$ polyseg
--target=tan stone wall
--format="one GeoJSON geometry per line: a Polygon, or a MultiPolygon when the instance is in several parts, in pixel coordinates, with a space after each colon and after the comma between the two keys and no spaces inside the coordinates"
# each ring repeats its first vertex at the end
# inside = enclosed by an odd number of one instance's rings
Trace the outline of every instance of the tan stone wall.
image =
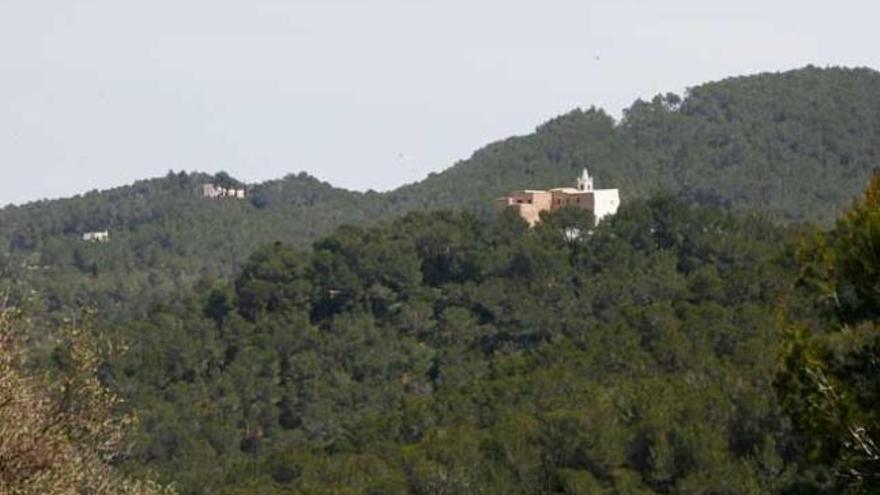
{"type": "Polygon", "coordinates": [[[592,192],[586,192],[570,193],[562,191],[552,191],[552,205],[551,209],[554,210],[565,207],[573,207],[592,211],[594,204],[594,197],[592,192]]]}
{"type": "Polygon", "coordinates": [[[509,195],[495,200],[495,207],[496,211],[500,212],[509,207],[516,208],[520,216],[531,226],[538,222],[541,211],[552,209],[552,194],[548,191],[515,191],[509,195]]]}
{"type": "Polygon", "coordinates": [[[520,216],[528,223],[530,227],[534,226],[540,219],[540,212],[546,210],[546,208],[542,209],[537,207],[533,204],[520,204],[522,205],[517,205],[519,210],[520,216]]]}
{"type": "Polygon", "coordinates": [[[512,204],[526,204],[533,205],[538,208],[545,209],[549,209],[551,201],[551,193],[548,191],[515,191],[508,196],[512,204]]]}
{"type": "Polygon", "coordinates": [[[496,211],[500,212],[509,207],[516,208],[521,217],[532,227],[540,220],[540,211],[555,210],[565,207],[573,207],[593,212],[596,206],[596,198],[595,191],[576,191],[571,187],[566,190],[536,191],[529,190],[523,191],[516,191],[505,197],[496,199],[495,204],[496,211]]]}
{"type": "Polygon", "coordinates": [[[533,205],[541,210],[546,210],[551,209],[552,196],[551,192],[543,191],[539,193],[533,193],[534,200],[533,205]]]}

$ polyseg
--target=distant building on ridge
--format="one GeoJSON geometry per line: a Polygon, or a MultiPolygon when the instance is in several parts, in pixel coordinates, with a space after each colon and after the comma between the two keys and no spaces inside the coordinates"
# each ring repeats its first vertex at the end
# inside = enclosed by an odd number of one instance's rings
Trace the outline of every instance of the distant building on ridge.
{"type": "Polygon", "coordinates": [[[105,230],[105,231],[86,232],[82,236],[82,240],[90,242],[109,242],[109,232],[105,230]]]}
{"type": "Polygon", "coordinates": [[[620,203],[619,193],[618,189],[593,189],[593,179],[585,168],[581,176],[576,179],[576,187],[564,187],[547,190],[524,190],[512,192],[508,195],[495,200],[495,207],[499,213],[510,207],[516,208],[520,216],[532,227],[539,222],[541,211],[552,211],[565,207],[574,207],[592,212],[597,224],[603,219],[616,213],[620,203]]]}
{"type": "Polygon", "coordinates": [[[212,183],[204,183],[201,188],[201,193],[203,197],[214,199],[219,198],[233,198],[242,199],[246,197],[246,191],[244,188],[226,187],[219,186],[212,183]]]}

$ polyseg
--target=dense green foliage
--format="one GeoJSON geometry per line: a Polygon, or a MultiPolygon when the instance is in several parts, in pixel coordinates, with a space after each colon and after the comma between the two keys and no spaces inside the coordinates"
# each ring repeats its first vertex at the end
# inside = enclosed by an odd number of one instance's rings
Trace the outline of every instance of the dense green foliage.
{"type": "Polygon", "coordinates": [[[127,434],[136,417],[119,413],[120,399],[100,382],[97,373],[104,361],[98,340],[93,338],[90,329],[68,325],[59,332],[59,338],[53,343],[57,350],[53,372],[44,374],[45,367],[39,367],[30,359],[34,355],[29,324],[16,309],[4,306],[4,301],[0,300],[0,493],[7,495],[176,495],[173,490],[147,479],[122,477],[114,467],[119,456],[124,456],[128,449],[127,434]]]}
{"type": "Polygon", "coordinates": [[[858,195],[880,156],[880,73],[866,69],[821,69],[810,67],[790,72],[733,78],[692,88],[683,97],[675,94],[658,95],[649,102],[639,100],[627,109],[618,123],[599,109],[577,110],[540,126],[534,134],[493,144],[475,153],[472,158],[422,182],[391,193],[400,203],[416,202],[426,206],[457,207],[460,200],[470,209],[486,209],[487,193],[497,195],[513,188],[565,185],[586,166],[597,176],[597,187],[619,187],[625,200],[664,191],[682,195],[687,199],[743,210],[761,210],[785,221],[810,221],[829,225],[852,198],[858,195]]]}
{"type": "Polygon", "coordinates": [[[312,239],[325,230],[325,224],[335,221],[309,214],[305,205],[319,201],[332,202],[354,195],[302,175],[266,183],[252,188],[250,202],[227,198],[214,200],[201,197],[200,188],[203,183],[236,184],[232,178],[170,172],[164,179],[149,180],[106,192],[91,192],[80,197],[7,208],[0,212],[0,242],[10,248],[2,257],[3,271],[26,286],[40,287],[44,312],[55,313],[84,306],[94,306],[106,317],[124,319],[143,315],[152,304],[204,277],[231,276],[237,272],[243,260],[260,245],[278,239],[312,239]],[[109,230],[109,243],[90,243],[82,240],[82,232],[109,230]],[[256,208],[252,203],[265,205],[280,201],[287,196],[286,208],[256,208]]]}
{"type": "Polygon", "coordinates": [[[783,403],[801,434],[806,453],[805,464],[816,471],[813,476],[838,490],[846,490],[852,493],[875,493],[880,483],[880,383],[880,327],[880,250],[880,173],[875,173],[863,200],[852,207],[830,232],[817,234],[803,243],[799,254],[802,266],[800,283],[824,312],[820,318],[807,320],[792,319],[782,352],[783,365],[777,385],[783,403]]]}
{"type": "Polygon", "coordinates": [[[207,200],[197,194],[204,182],[233,185],[238,182],[223,173],[213,177],[200,174],[169,173],[168,177],[64,200],[39,202],[0,210],[0,271],[39,288],[44,307],[52,314],[93,304],[105,315],[121,320],[144,315],[152,304],[202,278],[233,276],[250,253],[263,244],[279,241],[305,247],[337,226],[394,218],[413,210],[462,209],[487,217],[492,198],[517,188],[567,185],[586,166],[597,178],[598,187],[620,187],[624,202],[663,191],[693,201],[724,206],[739,211],[763,211],[782,221],[811,221],[828,225],[860,189],[880,156],[880,74],[869,69],[821,69],[810,67],[789,72],[734,78],[691,88],[684,97],[671,94],[633,103],[618,123],[599,109],[577,110],[541,125],[533,134],[492,144],[447,170],[388,193],[359,193],[337,189],[302,174],[249,187],[249,200],[207,200]],[[79,238],[84,231],[110,229],[110,243],[88,245],[79,238]]]}
{"type": "Polygon", "coordinates": [[[114,459],[123,472],[157,472],[185,493],[437,493],[810,493],[869,492],[878,482],[878,364],[880,177],[831,232],[811,234],[795,255],[796,224],[805,221],[828,226],[860,188],[880,156],[880,75],[871,70],[810,69],[730,79],[632,104],[618,123],[600,110],[577,110],[540,126],[534,134],[492,144],[447,171],[387,193],[344,191],[302,174],[248,187],[247,200],[201,198],[202,184],[241,185],[231,176],[177,173],[117,189],[0,210],[0,292],[35,317],[32,354],[46,367],[63,365],[50,339],[53,320],[92,313],[109,346],[130,350],[100,365],[101,377],[141,419],[135,449],[114,459]],[[568,209],[547,216],[532,230],[513,215],[490,216],[491,198],[515,188],[565,185],[585,166],[597,177],[599,187],[621,187],[625,204],[619,213],[591,231],[591,219],[568,209]],[[82,233],[107,229],[110,242],[85,242],[82,233]]]}
{"type": "Polygon", "coordinates": [[[778,341],[776,304],[796,274],[783,252],[789,233],[755,216],[739,217],[662,198],[632,204],[591,233],[572,240],[565,231],[583,220],[562,210],[531,231],[511,215],[490,224],[464,213],[415,214],[372,228],[345,227],[315,243],[312,251],[275,243],[254,253],[234,283],[205,285],[188,297],[158,309],[148,319],[115,327],[114,336],[129,342],[131,352],[107,369],[112,383],[131,398],[142,419],[142,439],[128,466],[158,469],[187,493],[766,493],[780,492],[795,480],[785,420],[775,400],[772,387],[778,341]]]}

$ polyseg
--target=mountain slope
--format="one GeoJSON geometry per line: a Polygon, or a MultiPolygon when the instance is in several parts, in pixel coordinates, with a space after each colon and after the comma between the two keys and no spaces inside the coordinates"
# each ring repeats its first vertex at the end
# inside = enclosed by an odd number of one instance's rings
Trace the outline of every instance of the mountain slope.
{"type": "Polygon", "coordinates": [[[870,69],[806,68],[789,72],[738,77],[694,87],[683,97],[671,94],[633,103],[619,123],[599,109],[576,110],[541,125],[533,134],[491,144],[443,172],[387,193],[344,191],[303,174],[251,186],[248,201],[201,199],[198,187],[213,178],[203,174],[174,174],[103,192],[94,192],[74,198],[0,209],[0,251],[4,271],[41,288],[49,309],[57,310],[88,303],[126,317],[135,299],[142,309],[167,294],[200,279],[232,276],[249,253],[262,244],[279,241],[305,246],[339,224],[370,222],[416,210],[453,208],[489,215],[491,199],[511,189],[566,184],[585,166],[596,176],[599,187],[620,187],[624,202],[663,190],[697,202],[715,204],[738,210],[759,210],[784,222],[810,221],[826,224],[856,195],[880,156],[880,74],[870,69]],[[105,229],[111,232],[111,242],[97,245],[82,242],[82,232],[105,229]]]}
{"type": "Polygon", "coordinates": [[[140,434],[125,469],[156,471],[186,494],[403,493],[559,493],[776,493],[794,481],[793,441],[773,397],[772,380],[780,334],[776,329],[781,300],[798,300],[786,292],[798,272],[784,255],[794,231],[748,215],[733,215],[716,208],[691,206],[666,198],[631,202],[590,236],[574,242],[565,234],[583,219],[562,209],[531,230],[511,215],[492,222],[449,212],[415,213],[367,228],[342,226],[308,251],[275,243],[255,252],[236,281],[188,293],[151,313],[149,318],[105,329],[103,335],[130,343],[130,352],[107,365],[106,375],[141,415],[140,434]]]}
{"type": "Polygon", "coordinates": [[[675,94],[659,95],[649,102],[635,101],[618,124],[600,110],[576,110],[540,126],[534,134],[492,144],[440,174],[388,194],[402,203],[450,207],[460,203],[469,208],[488,208],[488,199],[513,188],[544,187],[567,183],[585,166],[594,173],[600,186],[621,188],[625,201],[660,189],[702,202],[713,202],[741,210],[766,210],[787,221],[811,221],[828,224],[859,192],[880,157],[880,74],[870,69],[821,69],[810,67],[789,72],[732,78],[691,88],[683,98],[675,94]]]}

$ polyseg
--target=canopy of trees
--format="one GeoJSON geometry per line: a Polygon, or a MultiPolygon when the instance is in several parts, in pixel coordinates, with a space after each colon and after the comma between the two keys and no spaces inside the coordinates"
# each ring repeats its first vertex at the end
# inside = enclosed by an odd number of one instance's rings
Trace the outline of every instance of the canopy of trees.
{"type": "Polygon", "coordinates": [[[83,305],[97,306],[105,316],[121,320],[145,315],[150,305],[204,277],[234,277],[243,262],[257,247],[277,240],[304,248],[342,223],[359,224],[397,217],[414,210],[457,209],[488,217],[492,199],[513,189],[567,185],[587,166],[602,187],[620,187],[625,202],[664,191],[690,201],[744,211],[762,211],[783,222],[811,221],[828,226],[860,190],[880,156],[880,74],[869,69],[807,69],[734,78],[691,88],[684,96],[669,94],[633,103],[618,123],[600,109],[576,110],[541,125],[534,134],[493,143],[445,171],[388,193],[352,192],[338,189],[302,174],[248,187],[248,200],[205,201],[198,193],[201,183],[239,184],[229,175],[170,173],[165,178],[138,182],[130,186],[58,201],[45,201],[0,210],[0,270],[16,280],[33,279],[48,313],[77,311],[83,305]],[[80,240],[83,232],[110,230],[110,243],[88,244],[80,240]]]}
{"type": "Polygon", "coordinates": [[[880,406],[880,267],[880,175],[876,172],[863,199],[846,212],[830,232],[817,234],[803,242],[799,252],[802,267],[799,282],[803,289],[823,311],[817,319],[793,319],[788,325],[782,356],[782,368],[777,385],[783,403],[798,429],[807,456],[804,462],[813,470],[812,475],[830,486],[856,493],[874,493],[880,486],[880,406]]]}
{"type": "Polygon", "coordinates": [[[184,298],[155,309],[147,319],[114,327],[112,335],[129,344],[130,351],[107,368],[113,386],[131,398],[142,419],[139,446],[127,464],[129,469],[154,468],[189,493],[778,493],[799,482],[796,466],[798,450],[772,389],[778,343],[777,304],[797,275],[785,249],[792,233],[755,216],[740,217],[664,197],[630,203],[614,218],[576,240],[565,234],[581,219],[563,209],[530,230],[513,214],[488,223],[466,213],[413,214],[372,228],[344,227],[306,249],[273,243],[255,252],[234,282],[204,285],[184,298]]]}
{"type": "Polygon", "coordinates": [[[51,492],[63,484],[76,491],[163,490],[136,480],[156,474],[184,494],[317,493],[607,493],[611,494],[870,493],[878,489],[878,345],[876,321],[880,307],[880,177],[828,233],[801,224],[830,225],[865,181],[880,155],[880,76],[869,69],[812,69],[731,79],[632,104],[618,123],[598,109],[578,110],[544,124],[533,134],[492,144],[441,174],[388,193],[343,191],[303,174],[248,187],[248,199],[202,199],[198,188],[209,181],[238,184],[231,176],[177,173],[117,189],[0,210],[0,291],[29,315],[26,347],[0,314],[0,489],[20,493],[51,492]],[[586,165],[603,186],[622,188],[625,204],[617,215],[591,230],[588,219],[567,209],[549,215],[533,230],[510,212],[495,219],[488,213],[491,198],[514,188],[564,185],[586,165]],[[102,343],[127,351],[100,353],[64,340],[58,324],[95,312],[102,343]],[[109,229],[110,243],[87,243],[81,233],[109,229]],[[135,416],[139,418],[131,445],[119,432],[135,416]],[[87,484],[66,484],[70,473],[90,473],[87,484]],[[29,441],[50,460],[20,454],[29,441]]]}
{"type": "Polygon", "coordinates": [[[121,400],[101,385],[96,376],[100,360],[98,350],[82,329],[67,328],[58,344],[59,352],[55,357],[63,363],[53,377],[40,377],[28,365],[28,350],[23,329],[26,323],[15,310],[0,305],[0,493],[19,495],[77,495],[85,493],[99,495],[146,495],[173,494],[171,490],[153,483],[126,478],[115,471],[111,465],[126,452],[126,432],[130,427],[134,417],[117,414],[121,400]]]}

